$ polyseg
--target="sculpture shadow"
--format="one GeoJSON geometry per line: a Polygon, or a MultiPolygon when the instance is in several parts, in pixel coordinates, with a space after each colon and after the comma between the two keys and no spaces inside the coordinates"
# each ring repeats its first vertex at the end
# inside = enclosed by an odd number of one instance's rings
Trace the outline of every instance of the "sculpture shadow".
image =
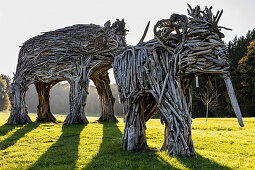
{"type": "Polygon", "coordinates": [[[33,124],[19,125],[5,125],[1,126],[1,132],[3,129],[3,135],[4,133],[6,134],[11,130],[17,127],[22,127],[19,129],[15,132],[0,143],[0,150],[4,150],[13,145],[21,138],[26,134],[35,129],[40,125],[37,123],[31,123],[33,124]]]}
{"type": "MultiPolygon", "coordinates": [[[[167,162],[162,158],[156,154],[154,149],[147,149],[141,152],[123,151],[121,144],[121,140],[122,134],[118,127],[116,123],[103,123],[103,137],[99,152],[97,154],[92,160],[84,169],[149,169],[178,169],[167,162]]],[[[197,158],[193,158],[177,157],[178,161],[189,169],[231,169],[231,168],[219,164],[207,158],[206,158],[199,154],[197,154],[197,158]]]]}
{"type": "Polygon", "coordinates": [[[76,167],[75,165],[78,158],[78,148],[80,140],[80,134],[86,125],[84,124],[74,124],[72,125],[63,125],[62,128],[62,133],[57,142],[52,145],[34,164],[29,167],[29,169],[49,169],[47,168],[54,169],[75,169],[76,167]]]}
{"type": "Polygon", "coordinates": [[[178,161],[184,165],[189,169],[224,169],[229,170],[232,168],[226,167],[228,166],[221,165],[215,162],[214,161],[204,157],[201,155],[197,153],[197,158],[191,158],[177,157],[178,161]]]}
{"type": "Polygon", "coordinates": [[[0,129],[0,136],[4,136],[10,131],[16,128],[17,127],[21,127],[24,125],[11,125],[5,124],[1,126],[0,129]]]}
{"type": "Polygon", "coordinates": [[[103,137],[101,145],[99,151],[96,155],[92,160],[84,169],[148,169],[148,167],[151,169],[176,169],[167,162],[154,153],[155,151],[147,149],[141,152],[125,151],[122,149],[121,140],[122,134],[118,127],[116,123],[109,123],[103,122],[103,137]]]}

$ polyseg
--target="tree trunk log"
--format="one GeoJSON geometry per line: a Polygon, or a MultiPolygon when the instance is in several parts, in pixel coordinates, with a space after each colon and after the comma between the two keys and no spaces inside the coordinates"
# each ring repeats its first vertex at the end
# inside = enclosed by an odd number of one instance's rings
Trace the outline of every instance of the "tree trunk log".
{"type": "Polygon", "coordinates": [[[100,122],[104,121],[111,122],[118,122],[117,118],[114,115],[114,105],[115,99],[112,94],[110,86],[110,81],[109,76],[107,71],[104,72],[97,76],[92,76],[92,79],[96,87],[99,97],[101,104],[101,115],[99,119],[100,122]]]}
{"type": "Polygon", "coordinates": [[[38,96],[39,103],[37,108],[37,112],[38,118],[37,116],[37,121],[43,121],[52,122],[56,121],[56,119],[51,112],[50,107],[50,99],[49,101],[50,95],[50,90],[57,82],[46,83],[42,82],[36,82],[35,85],[38,96]]]}

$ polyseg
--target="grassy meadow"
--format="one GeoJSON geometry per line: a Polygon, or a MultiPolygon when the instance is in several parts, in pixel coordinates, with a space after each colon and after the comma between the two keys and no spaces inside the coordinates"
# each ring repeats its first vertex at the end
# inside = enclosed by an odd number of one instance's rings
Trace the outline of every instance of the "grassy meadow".
{"type": "MultiPolygon", "coordinates": [[[[212,119],[208,119],[207,125],[204,118],[193,119],[192,130],[193,139],[198,158],[193,158],[171,157],[160,151],[161,146],[163,143],[163,137],[164,127],[157,118],[147,121],[147,137],[148,149],[141,152],[133,152],[123,151],[120,142],[124,127],[123,119],[119,119],[119,123],[97,123],[97,117],[87,117],[90,122],[88,125],[62,125],[66,116],[56,116],[58,123],[35,123],[24,125],[5,125],[8,118],[8,113],[0,113],[0,169],[255,169],[255,118],[244,118],[245,127],[239,127],[237,120],[233,118],[212,119]]],[[[35,121],[36,115],[29,115],[35,121]]]]}

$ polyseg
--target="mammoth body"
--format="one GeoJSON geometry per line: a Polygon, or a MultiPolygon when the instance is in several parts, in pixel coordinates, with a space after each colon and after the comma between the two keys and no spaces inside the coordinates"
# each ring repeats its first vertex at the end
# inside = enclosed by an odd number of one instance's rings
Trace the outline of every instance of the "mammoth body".
{"type": "MultiPolygon", "coordinates": [[[[86,101],[89,79],[92,79],[97,86],[97,89],[106,88],[105,94],[100,93],[103,97],[107,96],[109,100],[107,104],[108,116],[114,119],[113,110],[114,99],[109,87],[109,79],[107,71],[111,66],[113,59],[113,55],[123,48],[125,41],[125,25],[124,20],[120,21],[118,20],[111,25],[109,21],[103,27],[98,25],[90,24],[76,25],[44,33],[30,39],[24,43],[20,50],[16,73],[12,85],[12,92],[11,101],[12,107],[11,114],[7,124],[26,123],[32,122],[28,116],[25,101],[25,93],[30,84],[34,84],[37,90],[39,102],[38,109],[38,120],[55,121],[55,117],[50,113],[49,96],[50,89],[57,83],[61,81],[68,81],[70,85],[70,92],[69,96],[70,106],[70,112],[65,121],[66,124],[79,123],[88,123],[84,113],[84,109],[86,101]]],[[[100,105],[103,107],[103,103],[100,105]]]]}
{"type": "Polygon", "coordinates": [[[16,77],[25,77],[26,82],[30,82],[39,81],[48,82],[60,80],[67,80],[72,79],[79,76],[79,67],[81,67],[83,62],[85,64],[89,57],[86,53],[88,53],[86,47],[84,46],[94,39],[93,35],[95,35],[101,27],[97,25],[91,25],[76,25],[68,27],[54,31],[48,32],[30,39],[24,43],[20,50],[17,68],[16,77]],[[83,59],[85,61],[80,61],[83,59]]]}
{"type": "Polygon", "coordinates": [[[154,28],[154,39],[136,46],[130,47],[114,60],[113,66],[116,82],[118,88],[120,99],[123,104],[125,117],[125,129],[122,137],[123,147],[124,150],[142,150],[146,145],[146,137],[145,133],[146,125],[146,121],[157,113],[161,116],[162,123],[165,123],[165,139],[161,150],[166,150],[171,155],[175,156],[179,155],[186,156],[196,156],[196,154],[191,136],[191,126],[192,120],[191,116],[192,102],[192,82],[195,77],[201,76],[205,76],[209,78],[215,76],[220,76],[224,78],[233,108],[237,116],[240,126],[243,126],[241,114],[234,92],[229,73],[229,64],[225,45],[221,39],[224,35],[221,33],[217,23],[222,13],[218,11],[217,15],[213,17],[211,8],[201,11],[199,5],[193,9],[189,6],[188,12],[191,17],[189,18],[183,15],[174,14],[168,19],[164,19],[157,22],[154,28]]]}
{"type": "Polygon", "coordinates": [[[146,145],[146,137],[145,133],[147,121],[156,114],[159,113],[162,122],[166,123],[165,143],[161,149],[167,149],[171,155],[187,155],[191,156],[196,155],[191,137],[191,113],[190,115],[192,101],[191,94],[192,94],[189,82],[193,78],[175,77],[172,69],[173,65],[173,57],[155,41],[148,43],[151,45],[140,47],[135,47],[131,48],[121,55],[115,58],[113,65],[114,72],[121,102],[123,103],[125,118],[125,128],[122,140],[124,150],[142,150],[146,145]]]}

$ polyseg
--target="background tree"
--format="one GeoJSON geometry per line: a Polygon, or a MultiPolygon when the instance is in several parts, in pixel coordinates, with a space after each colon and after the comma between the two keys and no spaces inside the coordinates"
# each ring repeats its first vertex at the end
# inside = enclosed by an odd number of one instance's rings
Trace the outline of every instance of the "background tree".
{"type": "Polygon", "coordinates": [[[219,116],[214,114],[217,114],[217,109],[214,108],[213,110],[212,106],[217,107],[218,101],[218,97],[221,95],[219,95],[216,81],[214,81],[214,86],[212,83],[209,79],[201,78],[200,78],[199,82],[200,84],[198,88],[195,88],[194,93],[195,93],[194,96],[201,101],[195,100],[196,104],[196,111],[199,111],[199,117],[204,117],[204,115],[206,115],[206,123],[209,114],[209,110],[213,112],[213,116],[215,117],[219,116]],[[205,109],[201,109],[201,105],[205,105],[205,109]],[[206,114],[204,114],[205,112],[206,114]]]}
{"type": "Polygon", "coordinates": [[[9,77],[2,74],[0,76],[0,111],[4,111],[9,109],[10,105],[8,94],[10,93],[10,79],[9,77]]]}
{"type": "Polygon", "coordinates": [[[217,101],[218,95],[217,91],[213,91],[215,90],[207,86],[202,90],[204,91],[200,92],[198,96],[203,103],[206,108],[206,123],[207,121],[207,120],[209,112],[209,106],[212,106],[217,104],[217,101]]]}
{"type": "MultiPolygon", "coordinates": [[[[255,102],[251,102],[252,95],[251,89],[248,93],[247,89],[251,88],[255,88],[252,85],[252,80],[250,77],[253,73],[243,72],[241,74],[239,65],[242,63],[243,57],[247,56],[248,48],[250,42],[254,40],[255,40],[255,28],[252,30],[247,32],[246,36],[237,37],[237,36],[231,41],[227,44],[229,56],[230,64],[230,73],[232,77],[231,79],[233,84],[240,107],[242,111],[243,116],[251,116],[252,112],[254,116],[254,110],[251,109],[255,107],[255,102]],[[250,82],[248,86],[244,86],[244,84],[250,82]],[[242,81],[243,85],[241,83],[242,81]],[[249,96],[251,97],[246,97],[249,96]]],[[[218,106],[217,106],[221,111],[220,116],[228,117],[230,116],[234,116],[232,107],[225,87],[222,80],[217,80],[217,84],[219,91],[222,95],[218,97],[218,106]]],[[[244,70],[247,65],[243,64],[242,67],[244,70]]],[[[250,69],[254,68],[254,66],[250,65],[250,69]]]]}
{"type": "Polygon", "coordinates": [[[240,88],[238,92],[239,100],[241,101],[239,101],[242,106],[246,116],[255,116],[255,41],[251,41],[249,46],[248,47],[247,55],[242,58],[239,62],[238,64],[237,73],[239,76],[240,81],[239,82],[239,86],[240,88]]]}
{"type": "Polygon", "coordinates": [[[247,47],[251,41],[255,39],[255,28],[251,31],[249,30],[246,35],[247,36],[242,36],[238,38],[237,36],[231,41],[229,41],[229,43],[227,45],[229,56],[230,61],[231,69],[236,69],[238,66],[239,60],[247,54],[247,47]]]}

